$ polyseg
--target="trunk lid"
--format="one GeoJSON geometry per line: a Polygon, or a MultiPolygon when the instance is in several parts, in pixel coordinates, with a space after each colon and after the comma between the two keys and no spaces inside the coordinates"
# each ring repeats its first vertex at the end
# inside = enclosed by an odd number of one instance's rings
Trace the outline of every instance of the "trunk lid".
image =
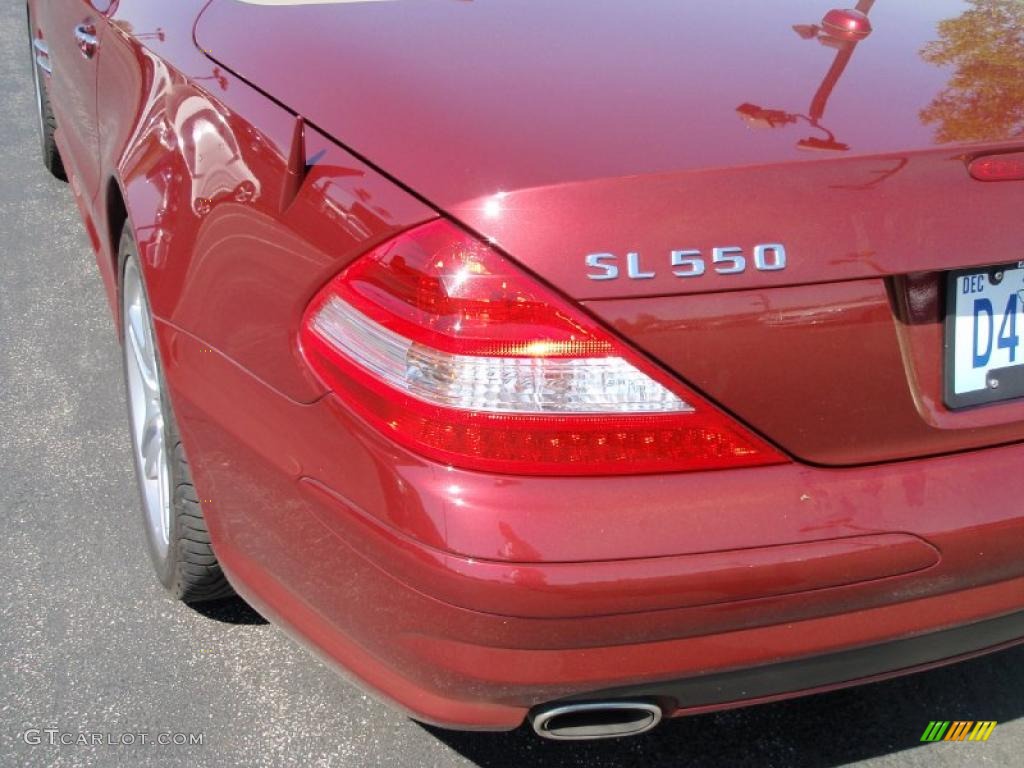
{"type": "Polygon", "coordinates": [[[820,25],[830,5],[820,0],[703,3],[510,0],[398,0],[394,2],[330,2],[301,5],[213,0],[196,25],[197,42],[210,56],[263,89],[419,194],[503,246],[510,254],[576,298],[659,295],[841,280],[986,263],[1007,239],[988,225],[1020,210],[1017,185],[982,185],[966,175],[964,157],[1020,142],[1024,124],[1024,4],[1008,0],[931,0],[925,3],[860,0],[874,29],[862,41],[837,39],[820,25]],[[786,270],[678,280],[669,271],[671,250],[738,246],[748,249],[759,243],[784,243],[790,258],[786,270]],[[625,277],[627,253],[637,252],[637,272],[655,278],[599,281],[587,279],[586,254],[612,253],[625,277]]]}
{"type": "MultiPolygon", "coordinates": [[[[214,0],[197,23],[197,42],[211,57],[259,87],[588,307],[653,356],[800,459],[823,464],[854,464],[959,450],[1024,439],[1024,407],[1019,400],[957,413],[943,407],[942,323],[945,270],[1024,259],[1024,182],[984,183],[971,179],[965,164],[979,154],[1024,146],[1024,4],[1010,0],[931,0],[927,3],[860,0],[873,31],[859,42],[822,26],[831,4],[813,0],[682,4],[668,0],[629,3],[582,0],[335,2],[293,6],[214,0]],[[698,252],[706,267],[700,277],[677,277],[673,251],[698,252]],[[757,269],[756,245],[784,245],[786,269],[757,269]],[[748,268],[725,275],[713,270],[716,249],[726,265],[741,254],[748,268]]],[[[778,266],[775,250],[764,264],[778,266]]]]}

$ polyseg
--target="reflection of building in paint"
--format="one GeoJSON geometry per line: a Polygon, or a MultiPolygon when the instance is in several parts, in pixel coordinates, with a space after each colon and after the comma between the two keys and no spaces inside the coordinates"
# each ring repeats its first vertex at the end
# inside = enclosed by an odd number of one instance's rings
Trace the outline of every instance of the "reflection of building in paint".
{"type": "MultiPolygon", "coordinates": [[[[160,194],[160,201],[153,223],[138,225],[135,232],[140,250],[147,262],[155,266],[164,264],[174,228],[164,228],[164,222],[173,220],[177,205],[171,190],[181,180],[166,161],[167,153],[174,150],[174,138],[166,119],[167,98],[173,88],[172,76],[166,64],[146,48],[140,48],[139,52],[148,64],[142,68],[146,81],[143,101],[139,110],[140,117],[126,143],[132,153],[127,164],[131,174],[143,175],[160,194]]],[[[124,23],[127,32],[131,33],[130,26],[124,23]]]]}
{"type": "Polygon", "coordinates": [[[193,93],[177,105],[172,123],[179,150],[184,158],[191,182],[191,198],[193,211],[200,216],[208,213],[216,201],[229,198],[241,202],[253,201],[260,194],[260,183],[244,160],[233,132],[222,115],[209,100],[193,93]]]}
{"type": "Polygon", "coordinates": [[[161,103],[171,89],[171,75],[165,63],[145,48],[141,48],[140,53],[148,62],[151,67],[143,69],[151,74],[146,91],[145,100],[140,109],[140,114],[144,116],[137,124],[126,144],[130,147],[139,146],[142,138],[155,134],[157,139],[165,149],[171,149],[163,123],[164,113],[161,103]]]}

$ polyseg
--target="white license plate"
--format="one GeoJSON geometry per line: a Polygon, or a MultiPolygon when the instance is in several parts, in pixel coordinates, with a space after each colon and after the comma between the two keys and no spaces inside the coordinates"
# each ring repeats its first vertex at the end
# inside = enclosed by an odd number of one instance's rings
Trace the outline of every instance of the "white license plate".
{"type": "Polygon", "coordinates": [[[1024,262],[999,267],[952,273],[949,280],[946,326],[946,403],[954,408],[986,403],[1024,396],[1024,262]]]}

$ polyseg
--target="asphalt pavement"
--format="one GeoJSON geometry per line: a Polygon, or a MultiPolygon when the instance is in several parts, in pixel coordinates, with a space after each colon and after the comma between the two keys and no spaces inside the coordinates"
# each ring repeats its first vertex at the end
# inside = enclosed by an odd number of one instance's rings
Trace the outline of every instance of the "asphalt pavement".
{"type": "Polygon", "coordinates": [[[643,738],[572,745],[540,741],[525,729],[508,734],[450,733],[415,724],[338,677],[238,600],[196,610],[168,599],[149,569],[131,466],[118,345],[95,264],[68,186],[48,177],[39,159],[22,3],[4,3],[0,19],[0,388],[0,766],[303,766],[695,766],[888,766],[1024,765],[1024,648],[897,680],[793,701],[672,721],[643,738]],[[929,720],[997,720],[988,743],[919,743],[929,720]]]}

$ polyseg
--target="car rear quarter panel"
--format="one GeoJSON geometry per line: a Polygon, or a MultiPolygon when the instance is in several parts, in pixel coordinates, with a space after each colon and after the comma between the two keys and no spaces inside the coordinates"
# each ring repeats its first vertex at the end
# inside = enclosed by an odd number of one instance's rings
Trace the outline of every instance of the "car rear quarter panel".
{"type": "MultiPolygon", "coordinates": [[[[299,359],[295,333],[304,307],[315,291],[358,253],[401,230],[437,214],[266,97],[213,62],[192,41],[192,20],[204,3],[188,1],[173,6],[138,0],[119,4],[109,20],[111,33],[103,48],[99,84],[101,154],[108,162],[108,184],[119,184],[134,229],[155,317],[199,338],[295,401],[310,402],[323,393],[299,359]],[[299,170],[304,182],[298,189],[292,150],[297,142],[306,147],[299,170]]],[[[101,265],[113,294],[116,264],[113,258],[101,265]]],[[[116,253],[115,233],[109,233],[108,253],[116,253]]]]}
{"type": "MultiPolygon", "coordinates": [[[[374,498],[391,493],[391,484],[373,482],[366,466],[342,453],[317,457],[315,466],[300,463],[292,437],[301,444],[311,433],[286,429],[251,444],[251,430],[274,422],[249,389],[272,393],[272,403],[293,405],[299,414],[325,392],[300,359],[296,330],[308,299],[358,253],[403,229],[437,216],[434,211],[259,92],[216,65],[193,44],[191,18],[202,6],[202,2],[164,3],[135,0],[114,6],[99,62],[100,135],[106,182],[88,212],[99,221],[116,221],[115,199],[123,197],[161,339],[161,358],[201,496],[216,500],[203,506],[219,544],[232,536],[253,537],[250,518],[242,515],[223,525],[222,511],[240,494],[230,481],[233,469],[253,450],[287,484],[312,471],[339,485],[345,477],[369,478],[360,486],[374,498]],[[210,440],[209,425],[218,424],[237,438],[230,448],[210,440]],[[299,166],[303,184],[296,183],[294,147],[300,129],[305,151],[299,166]],[[183,349],[199,350],[199,368],[184,363],[183,349]]],[[[117,318],[117,225],[103,231],[97,259],[117,318]]],[[[437,523],[398,506],[367,503],[369,507],[428,540],[437,523]]],[[[343,422],[331,427],[343,434],[343,422]]]]}

